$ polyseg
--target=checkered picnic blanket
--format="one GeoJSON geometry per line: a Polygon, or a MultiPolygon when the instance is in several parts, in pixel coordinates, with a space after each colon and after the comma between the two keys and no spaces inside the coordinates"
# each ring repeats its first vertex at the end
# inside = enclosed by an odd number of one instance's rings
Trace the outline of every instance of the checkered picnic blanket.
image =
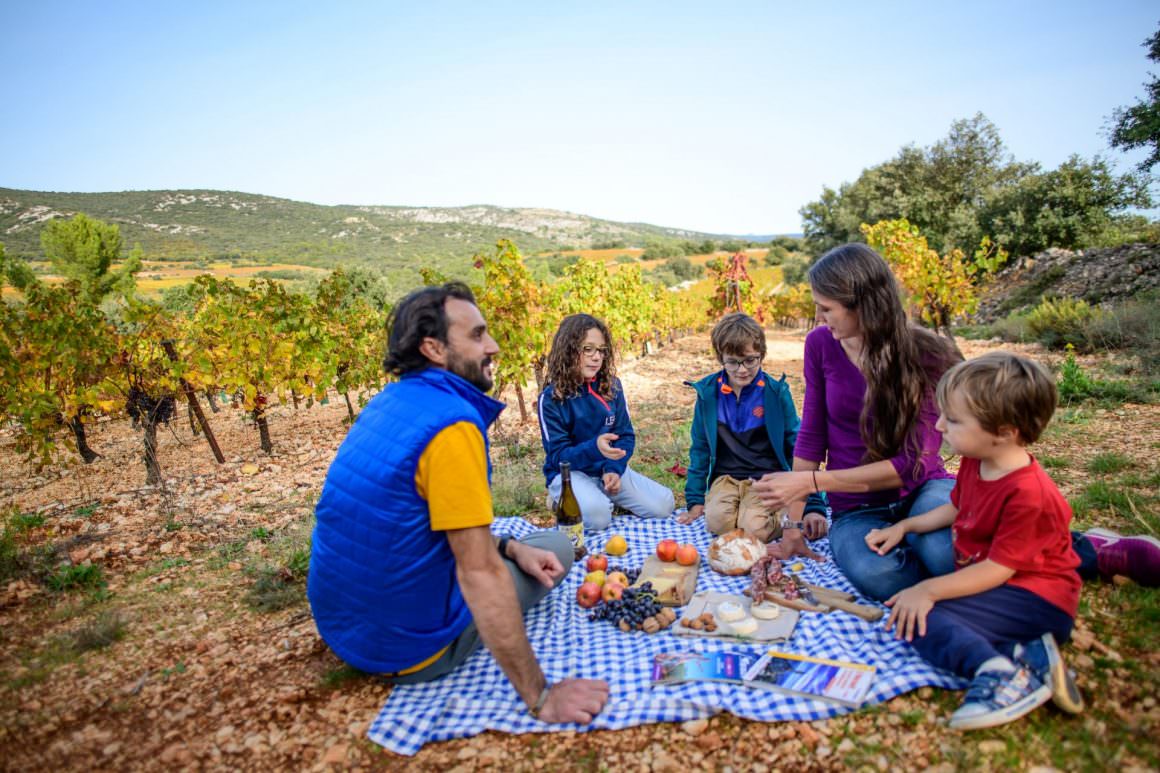
{"type": "MultiPolygon", "coordinates": [[[[608,704],[591,725],[548,725],[532,718],[489,652],[482,648],[454,673],[432,683],[394,687],[367,735],[374,741],[399,754],[414,755],[425,743],[475,735],[489,729],[515,733],[624,728],[647,723],[704,718],[723,711],[757,721],[814,720],[850,711],[836,704],[726,683],[704,682],[651,686],[652,661],[657,653],[679,651],[731,651],[759,657],[770,645],[674,635],[671,628],[651,635],[640,632],[625,634],[606,621],[590,622],[575,602],[575,592],[585,573],[580,561],[557,589],[526,614],[528,636],[549,682],[574,677],[605,679],[612,690],[608,704]]],[[[925,663],[912,648],[883,630],[883,620],[873,624],[837,610],[827,614],[802,613],[792,639],[777,646],[780,650],[875,665],[878,671],[867,703],[878,703],[925,685],[960,689],[964,682],[925,663]]],[[[704,555],[711,540],[702,520],[684,526],[671,519],[650,520],[627,516],[615,518],[608,532],[588,535],[589,545],[600,545],[613,532],[624,535],[630,547],[629,553],[611,563],[638,567],[660,539],[668,537],[695,544],[704,555]]],[[[815,584],[857,593],[832,560],[820,564],[805,559],[801,576],[815,584]]],[[[738,593],[747,586],[748,578],[725,577],[702,565],[696,589],[738,593]]],[[[535,528],[520,518],[498,518],[493,532],[519,538],[535,528]]],[[[815,550],[829,557],[828,540],[812,543],[815,550]]]]}

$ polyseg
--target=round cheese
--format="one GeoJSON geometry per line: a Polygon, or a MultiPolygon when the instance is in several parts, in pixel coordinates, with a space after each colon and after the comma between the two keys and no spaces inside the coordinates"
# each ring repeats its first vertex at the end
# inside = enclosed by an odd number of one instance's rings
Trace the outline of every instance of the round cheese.
{"type": "Polygon", "coordinates": [[[725,622],[732,622],[740,620],[746,616],[744,609],[737,603],[730,601],[724,601],[718,605],[716,613],[718,618],[725,622]]]}
{"type": "Polygon", "coordinates": [[[780,608],[777,604],[770,602],[765,602],[760,604],[756,604],[751,607],[751,612],[754,617],[763,620],[769,620],[776,619],[780,613],[780,608]]]}
{"type": "Polygon", "coordinates": [[[751,616],[745,616],[736,622],[731,623],[732,629],[735,634],[743,636],[748,636],[756,632],[759,623],[751,616]]]}

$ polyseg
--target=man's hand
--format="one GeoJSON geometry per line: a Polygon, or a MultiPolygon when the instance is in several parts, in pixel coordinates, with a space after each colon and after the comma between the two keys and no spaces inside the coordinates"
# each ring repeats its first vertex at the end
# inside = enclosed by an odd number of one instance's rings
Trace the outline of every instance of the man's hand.
{"type": "Polygon", "coordinates": [[[603,487],[606,494],[614,496],[620,493],[621,487],[621,477],[618,473],[612,472],[604,472],[602,479],[603,487]]]}
{"type": "Polygon", "coordinates": [[[753,484],[753,489],[764,505],[771,511],[781,511],[795,502],[805,501],[808,495],[814,492],[813,477],[809,471],[796,471],[794,472],[779,472],[767,474],[753,484]]]}
{"type": "Polygon", "coordinates": [[[612,433],[605,433],[598,436],[596,441],[598,450],[605,458],[616,461],[624,458],[627,454],[624,450],[613,447],[612,443],[619,439],[619,435],[612,433]]]}
{"type": "Polygon", "coordinates": [[[884,529],[872,529],[865,537],[865,542],[870,549],[881,556],[886,554],[902,541],[906,534],[906,528],[900,522],[884,529]]]}
{"type": "Polygon", "coordinates": [[[825,558],[811,550],[806,544],[805,540],[798,530],[791,530],[783,533],[782,540],[767,545],[767,552],[779,560],[784,561],[796,556],[801,556],[819,562],[824,562],[825,558]]]}
{"type": "Polygon", "coordinates": [[[553,588],[558,581],[564,576],[565,571],[557,556],[553,552],[522,543],[514,540],[508,543],[508,552],[511,558],[525,573],[541,582],[546,588],[553,588]]]}
{"type": "Polygon", "coordinates": [[[828,531],[828,523],[824,515],[814,512],[812,512],[804,516],[802,532],[807,539],[812,541],[824,537],[828,531]]]}
{"type": "Polygon", "coordinates": [[[577,679],[567,679],[554,684],[550,689],[547,699],[540,712],[539,719],[548,724],[565,723],[590,724],[605,706],[609,696],[609,685],[603,680],[577,679]]]}
{"type": "Polygon", "coordinates": [[[923,581],[913,586],[897,593],[885,602],[892,610],[886,625],[886,630],[895,629],[896,638],[912,642],[916,631],[920,637],[926,635],[926,617],[935,604],[935,600],[923,581]]]}
{"type": "Polygon", "coordinates": [[[694,522],[704,514],[704,504],[694,504],[684,513],[676,518],[679,524],[688,524],[694,522]]]}

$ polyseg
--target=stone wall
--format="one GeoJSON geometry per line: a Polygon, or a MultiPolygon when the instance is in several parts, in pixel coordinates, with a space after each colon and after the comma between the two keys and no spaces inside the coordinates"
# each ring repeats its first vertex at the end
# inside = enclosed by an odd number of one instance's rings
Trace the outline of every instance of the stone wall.
{"type": "Polygon", "coordinates": [[[975,320],[982,323],[992,322],[1014,311],[1034,306],[1045,296],[1082,298],[1092,304],[1107,303],[1126,299],[1146,290],[1160,288],[1160,244],[1144,243],[1108,248],[1095,248],[1073,252],[1054,248],[1030,257],[1018,258],[999,272],[984,292],[975,320]]]}

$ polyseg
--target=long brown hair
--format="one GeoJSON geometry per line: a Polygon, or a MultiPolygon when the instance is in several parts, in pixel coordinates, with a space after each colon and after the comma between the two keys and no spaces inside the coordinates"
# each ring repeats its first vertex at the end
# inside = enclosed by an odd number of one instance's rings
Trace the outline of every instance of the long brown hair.
{"type": "Polygon", "coordinates": [[[581,349],[589,330],[596,329],[603,335],[608,351],[592,384],[593,390],[607,400],[613,399],[616,379],[615,352],[612,338],[604,322],[588,314],[575,314],[567,317],[561,322],[555,334],[547,362],[547,382],[553,386],[553,399],[562,401],[580,393],[584,382],[580,369],[581,349]]]}
{"type": "Polygon", "coordinates": [[[962,359],[953,343],[910,322],[907,317],[897,281],[884,259],[870,247],[859,243],[850,243],[831,249],[808,270],[808,280],[814,292],[837,301],[858,315],[864,354],[862,368],[867,384],[860,420],[860,435],[867,449],[864,462],[873,462],[891,458],[906,448],[916,459],[916,474],[921,466],[921,445],[917,430],[919,416],[925,401],[931,398],[934,388],[943,372],[962,359]]]}

